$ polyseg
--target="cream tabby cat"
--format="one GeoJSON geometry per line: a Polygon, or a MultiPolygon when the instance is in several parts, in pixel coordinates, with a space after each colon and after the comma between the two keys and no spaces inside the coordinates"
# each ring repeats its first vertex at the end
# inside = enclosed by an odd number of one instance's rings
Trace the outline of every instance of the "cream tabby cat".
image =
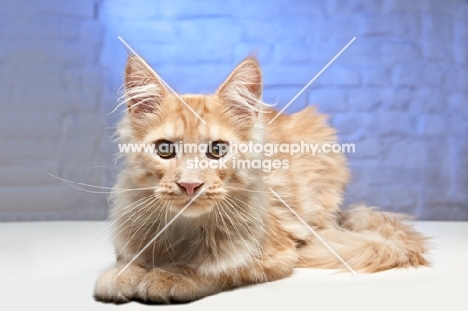
{"type": "Polygon", "coordinates": [[[340,212],[344,189],[349,178],[345,157],[340,153],[294,154],[278,153],[268,157],[252,152],[225,152],[221,149],[230,143],[328,143],[337,141],[335,130],[327,125],[326,118],[310,107],[290,116],[281,115],[271,124],[267,124],[277,113],[262,103],[262,75],[257,59],[250,57],[241,62],[213,95],[180,95],[193,110],[188,109],[178,97],[169,91],[141,58],[130,56],[125,73],[125,88],[128,112],[119,126],[118,131],[121,143],[155,144],[158,153],[126,153],[126,168],[120,173],[111,198],[112,204],[111,215],[115,228],[116,265],[98,276],[95,292],[96,300],[120,303],[134,299],[152,302],[192,301],[231,288],[289,277],[295,267],[344,269],[344,265],[330,250],[326,248],[284,203],[290,206],[355,271],[374,272],[393,268],[426,265],[426,239],[410,227],[401,215],[381,212],[360,205],[340,212]],[[287,160],[289,168],[279,168],[266,172],[260,169],[234,168],[231,164],[235,159],[252,160],[265,158],[287,160]],[[208,143],[212,147],[206,154],[197,151],[175,154],[166,148],[180,142],[197,144],[208,143]],[[225,160],[226,168],[189,168],[188,162],[195,158],[213,161],[225,160]],[[149,243],[196,195],[200,195],[153,242],[149,243]],[[122,270],[141,250],[140,255],[126,269],[122,270]],[[285,202],[281,201],[270,189],[274,190],[285,202]],[[206,123],[198,118],[194,110],[206,123]]]}

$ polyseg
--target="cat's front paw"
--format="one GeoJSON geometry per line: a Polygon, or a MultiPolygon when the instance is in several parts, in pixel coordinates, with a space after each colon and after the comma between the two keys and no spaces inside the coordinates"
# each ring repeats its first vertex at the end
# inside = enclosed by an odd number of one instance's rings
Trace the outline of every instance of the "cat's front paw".
{"type": "Polygon", "coordinates": [[[167,304],[173,302],[189,302],[201,298],[206,295],[202,291],[202,287],[191,278],[182,274],[171,272],[159,268],[155,268],[148,272],[140,281],[136,288],[136,297],[146,302],[162,303],[167,304]]]}
{"type": "Polygon", "coordinates": [[[114,267],[109,269],[100,274],[97,280],[95,288],[94,297],[96,300],[104,302],[123,303],[127,302],[134,298],[136,287],[139,282],[147,272],[144,268],[134,265],[130,266],[119,275],[117,274],[123,269],[124,265],[117,265],[114,267]]]}

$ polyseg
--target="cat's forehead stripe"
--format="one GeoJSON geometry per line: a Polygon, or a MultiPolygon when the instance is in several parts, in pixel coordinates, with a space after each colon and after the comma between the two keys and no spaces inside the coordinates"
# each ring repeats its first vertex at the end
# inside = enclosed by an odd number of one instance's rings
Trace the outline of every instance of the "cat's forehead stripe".
{"type": "Polygon", "coordinates": [[[220,135],[220,130],[218,126],[219,125],[213,124],[208,126],[208,136],[212,139],[218,139],[218,138],[220,135]]]}
{"type": "Polygon", "coordinates": [[[168,123],[166,123],[163,127],[164,135],[166,135],[166,137],[173,137],[175,136],[174,127],[172,124],[168,123]]]}

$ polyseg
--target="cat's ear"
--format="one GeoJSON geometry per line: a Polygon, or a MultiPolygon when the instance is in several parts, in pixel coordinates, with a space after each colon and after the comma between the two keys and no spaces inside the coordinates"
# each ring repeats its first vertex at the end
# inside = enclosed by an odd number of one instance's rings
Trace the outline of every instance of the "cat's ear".
{"type": "Polygon", "coordinates": [[[129,56],[126,66],[125,71],[124,88],[125,86],[125,95],[127,103],[128,111],[132,114],[154,113],[162,102],[167,93],[167,90],[157,75],[151,70],[149,66],[142,58],[135,56],[129,56]]]}
{"type": "Polygon", "coordinates": [[[257,59],[253,56],[249,56],[240,63],[230,74],[222,85],[217,89],[217,95],[237,113],[244,115],[254,115],[260,111],[262,103],[261,101],[263,88],[262,73],[257,59]]]}

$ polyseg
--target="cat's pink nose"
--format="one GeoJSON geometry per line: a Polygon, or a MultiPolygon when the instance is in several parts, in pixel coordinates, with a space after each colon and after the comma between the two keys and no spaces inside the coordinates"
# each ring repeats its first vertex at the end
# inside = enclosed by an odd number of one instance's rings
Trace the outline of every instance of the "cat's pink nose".
{"type": "Polygon", "coordinates": [[[180,182],[182,183],[177,183],[181,189],[185,190],[185,191],[187,195],[192,196],[196,190],[200,188],[203,184],[204,183],[190,183],[180,182]]]}

